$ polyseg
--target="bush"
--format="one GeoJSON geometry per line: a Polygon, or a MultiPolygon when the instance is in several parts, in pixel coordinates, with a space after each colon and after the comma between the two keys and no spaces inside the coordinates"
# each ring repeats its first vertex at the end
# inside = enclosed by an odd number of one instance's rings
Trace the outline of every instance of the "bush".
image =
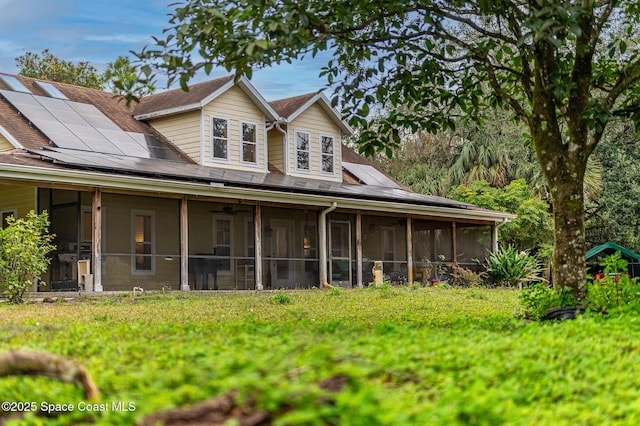
{"type": "Polygon", "coordinates": [[[45,211],[38,215],[31,211],[26,218],[15,219],[11,216],[7,218],[7,227],[0,231],[0,290],[7,296],[9,303],[19,303],[23,301],[24,292],[33,286],[34,280],[39,277],[47,268],[50,261],[48,254],[56,248],[51,242],[53,236],[48,234],[49,221],[47,212],[45,211]]]}
{"type": "Polygon", "coordinates": [[[530,256],[527,251],[518,252],[513,246],[508,246],[504,248],[500,248],[495,252],[489,254],[486,258],[486,263],[485,267],[489,281],[494,284],[499,285],[522,288],[524,283],[543,281],[541,276],[542,270],[540,263],[534,256],[530,256]]]}
{"type": "Polygon", "coordinates": [[[482,272],[477,273],[469,269],[457,266],[453,266],[450,280],[450,284],[455,287],[460,287],[464,288],[480,286],[484,283],[484,278],[486,275],[486,273],[482,272]]]}
{"type": "Polygon", "coordinates": [[[628,274],[628,265],[627,261],[623,259],[620,252],[616,252],[603,260],[600,264],[603,268],[603,272],[592,279],[587,284],[585,301],[588,307],[596,311],[608,311],[615,308],[636,308],[640,307],[640,284],[637,278],[630,278],[628,274]]]}
{"type": "Polygon", "coordinates": [[[273,304],[278,304],[282,305],[291,304],[293,301],[292,297],[288,294],[280,291],[276,291],[274,295],[270,298],[273,304]]]}
{"type": "Polygon", "coordinates": [[[561,288],[553,288],[542,282],[537,282],[525,287],[519,295],[519,299],[520,305],[523,310],[523,316],[529,319],[538,320],[542,319],[548,312],[551,308],[570,307],[577,306],[577,302],[572,293],[571,288],[567,287],[561,288]]]}

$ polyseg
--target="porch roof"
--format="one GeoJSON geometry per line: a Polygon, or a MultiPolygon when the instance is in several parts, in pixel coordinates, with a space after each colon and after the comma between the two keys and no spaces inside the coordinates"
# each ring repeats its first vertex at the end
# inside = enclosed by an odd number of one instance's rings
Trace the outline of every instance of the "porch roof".
{"type": "MultiPolygon", "coordinates": [[[[418,214],[437,214],[444,215],[458,212],[453,217],[465,217],[496,222],[511,219],[516,216],[505,213],[481,209],[473,205],[441,197],[413,193],[399,188],[331,182],[284,175],[275,173],[263,173],[221,169],[177,161],[130,157],[60,148],[49,148],[40,150],[31,150],[30,153],[40,158],[41,167],[58,169],[62,166],[67,174],[73,169],[96,175],[103,174],[151,179],[154,183],[153,187],[176,181],[188,184],[197,184],[200,192],[204,183],[208,188],[209,195],[215,195],[214,189],[226,188],[231,191],[239,189],[239,194],[249,194],[253,190],[266,192],[272,200],[274,193],[299,200],[300,204],[314,204],[318,205],[335,200],[351,200],[350,205],[364,210],[391,211],[418,214]]],[[[32,159],[29,165],[35,164],[32,159]]]]}

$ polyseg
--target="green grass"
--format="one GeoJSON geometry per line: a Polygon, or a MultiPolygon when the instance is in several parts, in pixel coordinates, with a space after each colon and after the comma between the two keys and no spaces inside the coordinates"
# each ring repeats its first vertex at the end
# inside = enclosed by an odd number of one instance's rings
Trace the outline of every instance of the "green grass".
{"type": "MultiPolygon", "coordinates": [[[[17,424],[67,424],[83,421],[105,424],[132,424],[148,414],[207,399],[236,388],[241,398],[252,397],[257,407],[277,414],[276,424],[399,425],[512,424],[516,425],[609,424],[637,424],[640,420],[640,319],[628,316],[604,319],[597,317],[557,323],[532,323],[514,319],[517,303],[517,290],[383,288],[366,290],[275,292],[194,296],[181,294],[94,298],[77,302],[0,306],[0,350],[27,348],[71,357],[85,364],[101,391],[101,403],[134,402],[136,411],[75,412],[45,419],[28,416],[17,424]],[[319,383],[333,377],[347,377],[346,385],[336,394],[320,388],[319,383]]],[[[83,400],[80,388],[41,377],[0,377],[0,400],[77,404],[83,400]]]]}

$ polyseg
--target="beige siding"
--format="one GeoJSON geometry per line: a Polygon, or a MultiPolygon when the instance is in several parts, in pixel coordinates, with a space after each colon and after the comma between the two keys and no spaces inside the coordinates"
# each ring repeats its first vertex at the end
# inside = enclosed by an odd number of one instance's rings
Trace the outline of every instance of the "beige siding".
{"type": "Polygon", "coordinates": [[[341,156],[341,144],[340,129],[335,123],[324,111],[317,103],[307,109],[288,126],[289,148],[290,174],[296,176],[310,177],[321,179],[336,181],[341,181],[342,177],[340,160],[341,156]],[[295,131],[302,131],[310,133],[310,172],[296,170],[296,158],[295,131]],[[320,135],[329,136],[334,137],[334,175],[329,175],[321,172],[320,135]]]}
{"type": "Polygon", "coordinates": [[[106,240],[105,244],[102,282],[105,291],[131,291],[134,286],[139,286],[147,290],[152,289],[170,288],[179,289],[180,263],[179,206],[178,200],[163,200],[163,199],[105,194],[103,198],[103,205],[105,209],[105,224],[106,240]],[[151,272],[140,273],[132,271],[132,265],[135,259],[134,255],[132,214],[133,210],[152,213],[156,224],[151,231],[153,236],[155,269],[151,272]]]}
{"type": "Polygon", "coordinates": [[[36,188],[34,187],[14,185],[0,185],[0,212],[16,211],[19,218],[20,217],[24,217],[31,210],[36,210],[36,188]]]}
{"type": "Polygon", "coordinates": [[[13,149],[14,149],[14,147],[4,136],[0,134],[0,152],[5,151],[9,151],[13,149]]]}
{"type": "Polygon", "coordinates": [[[210,166],[251,171],[266,171],[264,161],[265,139],[265,119],[262,113],[249,97],[238,87],[233,87],[205,106],[204,145],[204,152],[205,164],[210,166]],[[211,121],[212,117],[227,119],[229,124],[228,128],[230,141],[227,161],[211,160],[211,121]],[[241,122],[256,123],[257,131],[256,165],[241,162],[241,122]]]}
{"type": "Polygon", "coordinates": [[[268,132],[268,161],[281,171],[284,173],[286,168],[285,162],[284,145],[285,143],[283,134],[279,131],[275,129],[273,129],[268,132]]]}
{"type": "Polygon", "coordinates": [[[156,129],[193,159],[198,162],[200,161],[200,111],[198,110],[151,120],[149,123],[156,129]]]}

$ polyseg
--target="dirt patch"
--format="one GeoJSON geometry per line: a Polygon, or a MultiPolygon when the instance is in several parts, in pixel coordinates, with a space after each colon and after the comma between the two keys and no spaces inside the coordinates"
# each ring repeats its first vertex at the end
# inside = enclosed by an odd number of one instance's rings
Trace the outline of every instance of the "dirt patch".
{"type": "MultiPolygon", "coordinates": [[[[252,399],[242,403],[237,403],[237,392],[229,392],[206,401],[164,412],[153,414],[143,419],[137,426],[151,426],[155,425],[172,426],[221,426],[233,419],[239,426],[270,426],[276,418],[286,412],[290,411],[290,407],[281,407],[274,413],[263,410],[258,410],[252,399]]],[[[340,375],[326,379],[319,383],[319,387],[333,393],[340,392],[348,383],[348,377],[340,375]]],[[[326,404],[333,404],[332,398],[323,398],[319,403],[326,404]]]]}

